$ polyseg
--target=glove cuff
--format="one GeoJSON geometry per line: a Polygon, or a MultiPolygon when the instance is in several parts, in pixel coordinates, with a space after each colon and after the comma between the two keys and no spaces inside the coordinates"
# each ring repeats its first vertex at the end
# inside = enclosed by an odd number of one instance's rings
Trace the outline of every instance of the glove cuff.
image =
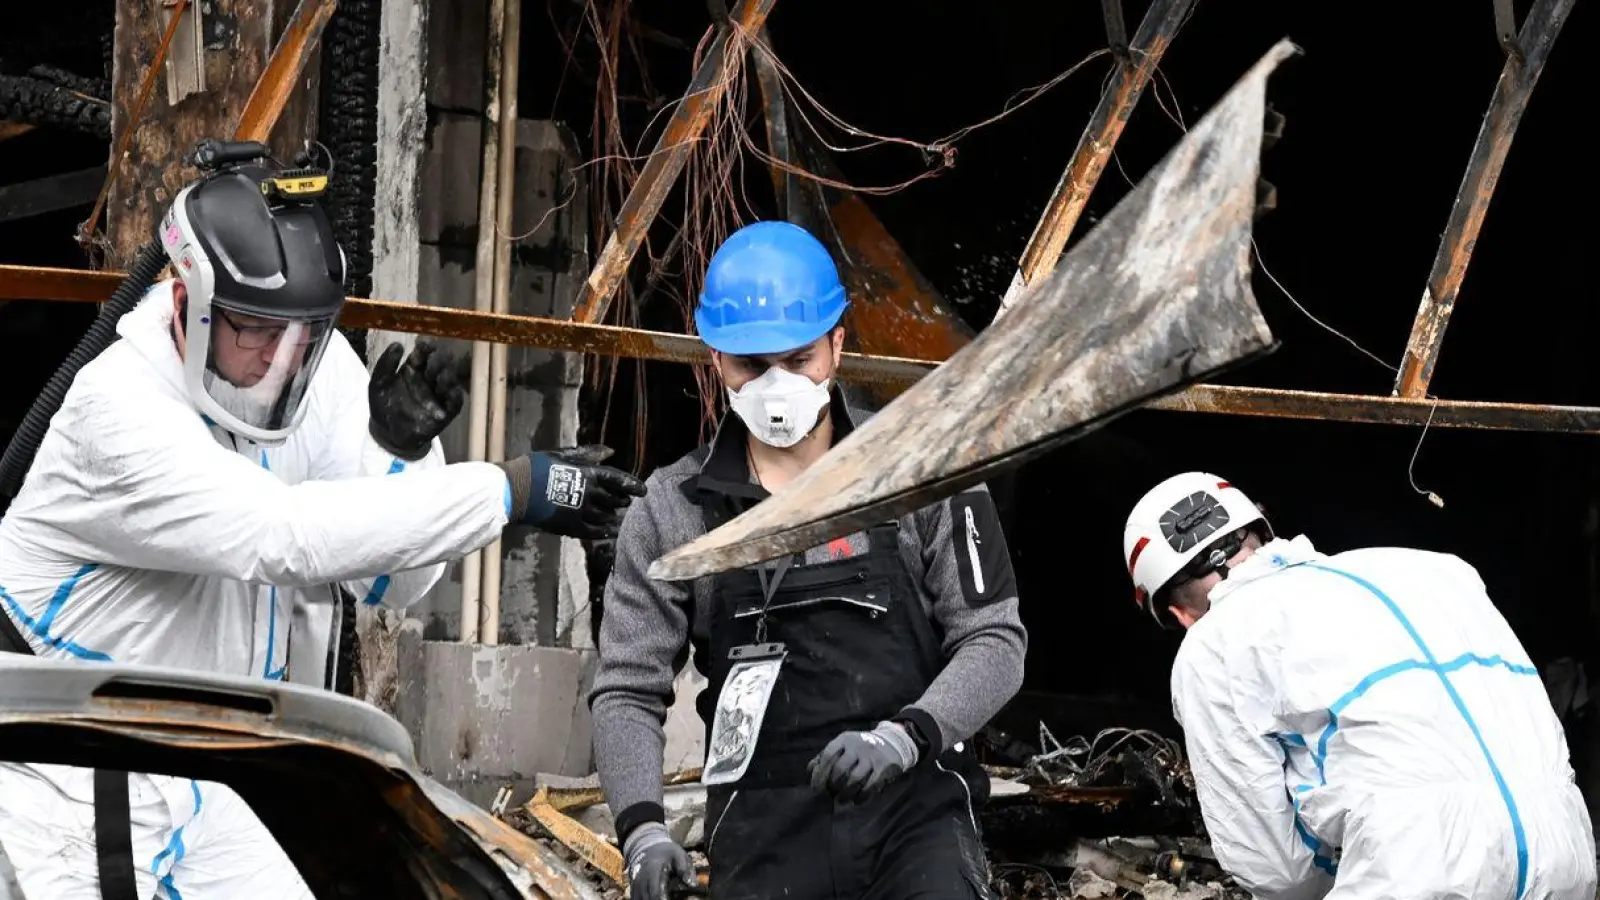
{"type": "Polygon", "coordinates": [[[655,822],[647,822],[636,827],[628,836],[624,842],[623,850],[630,871],[637,864],[648,849],[663,843],[671,843],[672,839],[664,824],[655,822]]]}
{"type": "Polygon", "coordinates": [[[919,758],[919,753],[916,744],[904,726],[890,721],[884,721],[879,723],[872,733],[886,742],[899,758],[903,770],[908,771],[914,768],[919,758]]]}
{"type": "Polygon", "coordinates": [[[417,462],[426,457],[432,448],[432,439],[428,440],[419,447],[403,447],[389,437],[374,419],[369,418],[369,435],[378,446],[391,455],[408,462],[417,462]]]}
{"type": "Polygon", "coordinates": [[[521,522],[526,515],[534,481],[532,460],[527,456],[522,456],[496,464],[506,473],[511,493],[511,501],[508,519],[512,522],[521,522]]]}

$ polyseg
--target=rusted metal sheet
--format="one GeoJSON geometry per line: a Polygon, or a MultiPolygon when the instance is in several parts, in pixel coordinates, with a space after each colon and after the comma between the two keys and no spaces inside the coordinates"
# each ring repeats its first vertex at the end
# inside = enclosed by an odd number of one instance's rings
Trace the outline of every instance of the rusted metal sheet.
{"type": "Polygon", "coordinates": [[[1517,44],[1522,53],[1509,55],[1483,120],[1429,277],[1395,384],[1395,393],[1408,399],[1425,397],[1436,366],[1444,333],[1517,128],[1546,61],[1575,0],[1536,0],[1523,26],[1517,44]]]}
{"type": "Polygon", "coordinates": [[[726,90],[728,69],[736,67],[748,41],[762,28],[776,0],[742,0],[730,17],[729,27],[721,28],[623,205],[618,220],[579,295],[573,317],[576,322],[597,323],[604,317],[614,294],[694,146],[726,90]]]}
{"type": "Polygon", "coordinates": [[[844,263],[841,274],[851,302],[845,318],[848,333],[855,336],[858,350],[864,354],[946,360],[972,341],[976,333],[943,300],[858,195],[838,191],[830,210],[839,243],[838,256],[844,263]]]}
{"type": "MultiPolygon", "coordinates": [[[[1144,404],[1145,409],[1411,426],[1437,427],[1542,432],[1600,433],[1600,408],[1478,401],[1407,399],[1381,396],[1200,384],[1144,404]]],[[[340,323],[352,327],[384,327],[399,331],[637,359],[693,364],[710,362],[702,342],[691,336],[601,325],[584,325],[566,320],[482,314],[467,310],[350,298],[340,323]]],[[[123,273],[8,265],[0,265],[0,300],[105,301],[123,277],[123,273]]],[[[880,385],[891,391],[905,390],[937,367],[939,362],[845,353],[840,376],[853,383],[880,385]]]]}
{"type": "Polygon", "coordinates": [[[267,142],[291,96],[299,85],[301,76],[314,55],[323,30],[337,6],[336,0],[301,0],[277,44],[245,106],[234,134],[234,140],[267,142]]]}
{"type": "Polygon", "coordinates": [[[680,581],[764,562],[913,511],[1053,449],[1150,400],[1268,351],[1273,338],[1250,290],[1249,254],[1268,74],[1297,48],[1285,40],[1274,46],[1182,140],[1150,174],[1005,316],[988,327],[978,338],[860,427],[779,492],[728,523],[654,561],[648,573],[652,579],[680,581]]]}
{"type": "Polygon", "coordinates": [[[1438,400],[1370,395],[1357,395],[1214,385],[1196,385],[1181,393],[1147,402],[1146,408],[1173,411],[1245,415],[1279,418],[1428,427],[1600,434],[1600,408],[1493,402],[1438,400]]]}
{"type": "Polygon", "coordinates": [[[1193,0],[1154,0],[1141,22],[1126,58],[1120,58],[1114,80],[1107,86],[1074,151],[1073,156],[1022,255],[1018,271],[995,316],[1003,315],[1026,287],[1037,283],[1054,269],[1093,190],[1104,171],[1122,131],[1167,48],[1193,4],[1193,0]]]}

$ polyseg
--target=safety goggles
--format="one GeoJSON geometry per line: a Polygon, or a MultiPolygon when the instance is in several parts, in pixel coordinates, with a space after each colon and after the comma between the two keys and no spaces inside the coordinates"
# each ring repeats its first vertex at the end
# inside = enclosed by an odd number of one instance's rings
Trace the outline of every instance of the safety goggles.
{"type": "Polygon", "coordinates": [[[304,346],[321,341],[331,323],[331,319],[302,321],[275,320],[258,317],[245,317],[238,313],[231,312],[220,306],[214,306],[214,314],[225,328],[218,330],[217,339],[226,338],[222,331],[231,331],[234,344],[243,350],[258,350],[268,347],[281,340],[292,330],[289,336],[290,343],[295,346],[304,346]]]}

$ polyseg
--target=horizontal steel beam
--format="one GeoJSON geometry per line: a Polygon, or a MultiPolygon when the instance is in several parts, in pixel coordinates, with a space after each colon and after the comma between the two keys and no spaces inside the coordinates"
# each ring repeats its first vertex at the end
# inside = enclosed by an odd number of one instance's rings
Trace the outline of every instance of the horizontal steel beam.
{"type": "MultiPolygon", "coordinates": [[[[1450,428],[1600,434],[1600,408],[1498,402],[1418,399],[1222,385],[1198,385],[1144,404],[1146,409],[1169,411],[1424,427],[1450,428]]],[[[469,310],[350,298],[340,321],[344,325],[655,361],[697,364],[710,361],[702,341],[692,336],[553,319],[482,313],[469,310]]],[[[0,265],[0,300],[101,302],[109,298],[124,273],[7,265],[0,265]]],[[[853,382],[908,387],[937,366],[939,362],[845,353],[840,376],[853,382]]]]}
{"type": "Polygon", "coordinates": [[[1600,408],[1499,402],[1419,399],[1374,395],[1361,395],[1223,385],[1196,385],[1182,392],[1146,403],[1145,408],[1171,411],[1255,416],[1261,417],[1442,428],[1600,434],[1600,408]]]}

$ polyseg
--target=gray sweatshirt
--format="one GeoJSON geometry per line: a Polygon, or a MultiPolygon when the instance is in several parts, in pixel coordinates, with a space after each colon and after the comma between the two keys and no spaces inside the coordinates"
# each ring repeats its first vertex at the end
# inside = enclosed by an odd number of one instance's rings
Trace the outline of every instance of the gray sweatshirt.
{"type": "MultiPolygon", "coordinates": [[[[662,821],[663,727],[676,673],[688,658],[690,642],[704,643],[713,606],[710,577],[690,583],[651,581],[645,573],[655,558],[705,533],[703,512],[681,488],[705,466],[693,453],[649,476],[647,496],[631,504],[617,539],[614,567],[606,586],[599,642],[600,661],[590,696],[597,769],[621,838],[642,822],[662,821]]],[[[920,699],[906,711],[925,731],[930,722],[935,733],[925,735],[937,753],[971,737],[1014,696],[1021,686],[1027,637],[1019,616],[1015,577],[991,497],[981,485],[900,518],[899,550],[943,641],[944,667],[920,699]]],[[[737,417],[726,416],[711,444],[711,457],[742,452],[748,434],[737,417]]],[[[850,431],[855,416],[835,391],[833,409],[836,442],[850,431]]],[[[807,551],[806,565],[827,562],[832,554],[826,544],[807,551]]],[[[865,532],[848,535],[852,554],[868,551],[865,532]]]]}

